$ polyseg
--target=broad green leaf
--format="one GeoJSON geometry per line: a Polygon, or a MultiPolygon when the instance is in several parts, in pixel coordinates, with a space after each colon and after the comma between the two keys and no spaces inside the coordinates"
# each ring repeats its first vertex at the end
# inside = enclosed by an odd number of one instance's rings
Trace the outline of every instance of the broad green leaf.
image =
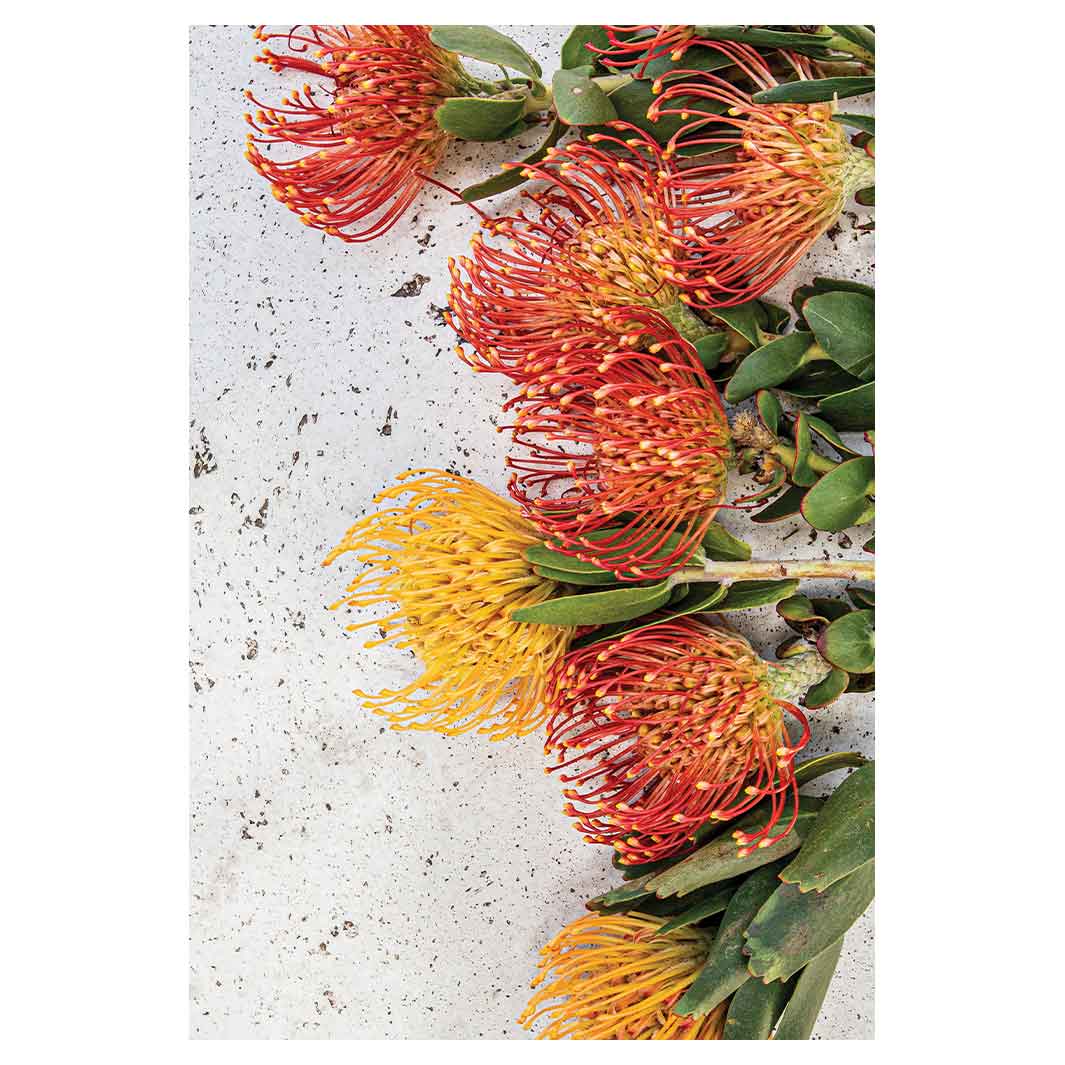
{"type": "Polygon", "coordinates": [[[840,431],[861,431],[873,427],[875,423],[875,381],[856,388],[826,396],[819,403],[819,411],[840,431]]]}
{"type": "Polygon", "coordinates": [[[716,602],[713,609],[717,612],[724,612],[750,609],[775,603],[794,594],[800,584],[796,578],[776,581],[766,580],[739,581],[728,586],[725,596],[716,602]]]}
{"type": "Polygon", "coordinates": [[[783,408],[777,396],[769,389],[758,390],[756,397],[756,405],[760,419],[767,430],[774,435],[778,433],[781,419],[783,415],[783,408]]]}
{"type": "Polygon", "coordinates": [[[871,54],[875,55],[875,32],[866,25],[832,25],[827,27],[840,36],[853,43],[871,54]]]}
{"type": "Polygon", "coordinates": [[[810,430],[829,443],[839,454],[851,457],[858,457],[860,453],[855,451],[846,444],[832,426],[823,420],[811,415],[806,415],[810,430]]]}
{"type": "Polygon", "coordinates": [[[822,891],[873,859],[875,854],[875,763],[870,762],[847,777],[828,798],[812,826],[806,831],[801,850],[780,874],[781,881],[797,885],[801,892],[822,891]]]}
{"type": "Polygon", "coordinates": [[[786,980],[843,936],[873,900],[875,887],[875,859],[821,892],[801,893],[795,884],[780,884],[756,915],[746,931],[746,949],[750,955],[748,966],[752,975],[765,981],[786,980]]]}
{"type": "Polygon", "coordinates": [[[800,331],[796,331],[772,340],[745,357],[726,387],[725,398],[731,403],[737,403],[752,396],[760,389],[773,387],[781,384],[794,374],[802,364],[803,357],[812,342],[810,334],[800,331]]]}
{"type": "Polygon", "coordinates": [[[795,455],[790,474],[790,479],[796,485],[803,487],[808,487],[816,483],[818,476],[810,464],[810,459],[814,454],[808,417],[805,413],[801,413],[796,420],[794,429],[795,455]]]}
{"type": "Polygon", "coordinates": [[[534,569],[537,574],[545,578],[561,583],[582,586],[601,586],[618,584],[619,582],[612,572],[600,570],[593,572],[586,572],[578,573],[563,571],[540,565],[535,565],[534,569]]]}
{"type": "Polygon", "coordinates": [[[729,344],[728,334],[722,332],[710,334],[695,342],[694,346],[698,357],[707,371],[715,369],[719,363],[722,355],[727,351],[729,344]]]}
{"type": "Polygon", "coordinates": [[[777,861],[754,871],[739,885],[729,902],[703,967],[687,991],[674,1007],[674,1012],[681,1015],[700,1017],[711,1011],[751,977],[742,950],[744,944],[743,933],[750,922],[779,884],[778,873],[784,862],[777,861]]]}
{"type": "Polygon", "coordinates": [[[758,315],[756,301],[749,301],[730,307],[705,308],[708,313],[734,330],[755,347],[760,344],[758,315]]]}
{"type": "Polygon", "coordinates": [[[608,48],[610,44],[606,31],[602,25],[576,25],[572,30],[561,48],[561,66],[566,69],[570,69],[587,65],[593,65],[596,60],[596,54],[587,48],[586,44],[592,44],[600,48],[608,48]]]}
{"type": "Polygon", "coordinates": [[[875,332],[875,303],[873,299],[862,294],[850,292],[832,292],[812,296],[803,304],[803,313],[820,346],[834,362],[846,371],[865,382],[872,380],[874,376],[875,332]]]}
{"type": "Polygon", "coordinates": [[[806,622],[816,619],[817,616],[811,600],[806,595],[796,594],[777,603],[777,613],[787,621],[806,622]]]}
{"type": "Polygon", "coordinates": [[[432,41],[439,46],[455,53],[526,74],[538,80],[542,75],[541,66],[517,42],[488,26],[464,25],[438,25],[432,27],[430,35],[432,41]]]}
{"type": "Polygon", "coordinates": [[[790,998],[780,1018],[773,1036],[774,1040],[805,1040],[810,1038],[839,960],[843,944],[843,936],[805,966],[799,975],[790,998]]]}
{"type": "Polygon", "coordinates": [[[848,673],[838,668],[834,667],[828,675],[809,689],[803,699],[803,705],[808,709],[816,709],[829,705],[846,691],[850,680],[848,673]]]}
{"type": "Polygon", "coordinates": [[[649,612],[666,603],[670,598],[672,586],[668,578],[651,585],[619,588],[555,598],[533,606],[512,611],[511,619],[521,622],[563,626],[598,625],[629,620],[649,612]]]}
{"type": "Polygon", "coordinates": [[[816,399],[855,388],[861,384],[859,379],[848,373],[829,359],[817,359],[806,363],[796,375],[778,387],[784,393],[806,399],[816,399]]]}
{"type": "Polygon", "coordinates": [[[813,287],[816,292],[844,291],[860,293],[875,299],[875,291],[872,286],[849,280],[827,278],[823,276],[816,276],[813,281],[813,287]]]}
{"type": "Polygon", "coordinates": [[[574,641],[571,645],[573,650],[592,644],[597,643],[649,627],[655,624],[683,616],[715,609],[717,603],[725,598],[727,589],[722,585],[714,583],[701,583],[690,587],[684,598],[662,609],[652,618],[644,617],[634,621],[605,626],[574,641]]]}
{"type": "Polygon", "coordinates": [[[832,622],[818,638],[818,651],[832,664],[853,674],[871,673],[875,668],[875,614],[873,610],[865,609],[851,612],[832,622]]]}
{"type": "Polygon", "coordinates": [[[721,1039],[726,1040],[766,1040],[784,1009],[792,992],[794,985],[792,981],[776,982],[765,984],[755,980],[747,980],[735,993],[730,1003],[721,1039]]]}
{"type": "Polygon", "coordinates": [[[523,102],[519,100],[509,100],[465,97],[448,99],[438,107],[435,114],[437,125],[442,129],[462,139],[472,141],[491,141],[502,139],[502,135],[523,115],[523,102]]]}
{"type": "Polygon", "coordinates": [[[717,521],[710,523],[701,543],[703,551],[708,558],[714,561],[749,561],[753,553],[750,545],[734,536],[717,521]]]}
{"type": "MultiPolygon", "coordinates": [[[[799,848],[809,823],[815,819],[823,801],[803,795],[799,803],[799,814],[794,827],[786,836],[766,847],[756,846],[743,856],[731,832],[704,845],[680,862],[656,875],[645,884],[646,888],[661,897],[688,895],[698,889],[743,875],[788,855],[799,848]]],[[[760,804],[735,822],[732,831],[744,831],[758,828],[765,823],[767,809],[760,804]]],[[[780,819],[785,825],[792,814],[793,800],[788,798],[780,819]]]]}
{"type": "Polygon", "coordinates": [[[751,517],[752,521],[759,524],[775,522],[799,514],[807,489],[796,486],[791,486],[779,497],[751,517]]]}
{"type": "Polygon", "coordinates": [[[570,69],[561,69],[555,72],[552,83],[556,110],[560,119],[569,125],[576,126],[598,125],[615,120],[618,114],[609,98],[591,78],[591,65],[570,69]]]}
{"type": "Polygon", "coordinates": [[[696,36],[711,40],[736,41],[757,46],[798,50],[804,47],[816,48],[819,52],[823,52],[825,44],[832,38],[830,34],[777,31],[752,26],[735,25],[698,25],[694,27],[696,36]]]}
{"type": "Polygon", "coordinates": [[[827,531],[840,531],[858,523],[867,512],[874,489],[875,463],[873,457],[860,457],[846,461],[822,476],[818,482],[808,490],[801,504],[801,512],[811,526],[817,529],[827,531]]]}
{"type": "Polygon", "coordinates": [[[753,101],[758,103],[798,102],[802,103],[826,101],[862,95],[875,91],[875,77],[834,77],[814,80],[800,80],[788,82],[754,94],[753,101]]]}
{"type": "Polygon", "coordinates": [[[698,46],[694,46],[685,50],[683,56],[678,60],[673,60],[671,54],[661,56],[647,64],[644,73],[645,77],[652,80],[660,77],[668,83],[673,72],[682,73],[689,71],[713,72],[734,64],[732,57],[715,49],[698,46]]]}
{"type": "Polygon", "coordinates": [[[870,207],[875,206],[875,186],[870,186],[856,192],[854,196],[855,201],[860,205],[870,207]]]}
{"type": "Polygon", "coordinates": [[[856,752],[836,752],[808,759],[797,765],[795,769],[796,786],[800,788],[826,774],[845,768],[857,768],[868,764],[868,759],[856,752]]]}
{"type": "Polygon", "coordinates": [[[847,587],[846,591],[848,596],[856,607],[860,609],[867,608],[871,609],[875,607],[875,589],[853,585],[847,587]]]}
{"type": "Polygon", "coordinates": [[[523,159],[520,165],[512,166],[486,180],[467,187],[461,193],[462,200],[469,203],[513,189],[528,180],[523,173],[524,165],[539,162],[546,156],[548,149],[556,144],[566,128],[564,124],[556,118],[552,123],[546,137],[537,149],[523,159]]]}
{"type": "Polygon", "coordinates": [[[683,911],[660,928],[656,934],[656,938],[667,934],[678,929],[698,922],[725,910],[736,889],[736,885],[729,884],[722,887],[695,905],[683,911]]]}
{"type": "Polygon", "coordinates": [[[652,893],[645,885],[651,877],[646,875],[587,901],[586,908],[593,911],[602,912],[612,909],[618,905],[635,902],[647,897],[652,893]]]}
{"type": "Polygon", "coordinates": [[[849,113],[837,113],[831,117],[836,122],[846,126],[860,130],[875,136],[875,120],[873,116],[864,115],[849,113]]]}

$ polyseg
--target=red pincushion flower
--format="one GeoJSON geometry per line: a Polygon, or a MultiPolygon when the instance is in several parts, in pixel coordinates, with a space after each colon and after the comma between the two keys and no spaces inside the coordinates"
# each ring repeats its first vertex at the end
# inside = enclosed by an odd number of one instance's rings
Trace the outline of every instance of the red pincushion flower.
{"type": "MultiPolygon", "coordinates": [[[[699,233],[699,260],[712,278],[713,305],[723,307],[757,298],[787,274],[819,236],[838,218],[851,194],[873,184],[873,161],[866,149],[852,146],[843,126],[833,121],[834,105],[827,103],[756,104],[751,95],[714,73],[673,69],[667,82],[657,79],[652,87],[659,96],[647,111],[651,121],[673,114],[687,123],[672,136],[663,154],[670,156],[682,145],[689,151],[713,151],[671,169],[665,186],[679,204],[676,214],[699,233]]],[[[679,60],[686,49],[696,44],[724,53],[758,87],[768,89],[778,84],[760,54],[748,45],[691,38],[679,46],[672,57],[679,60]]],[[[809,75],[807,59],[783,52],[801,79],[809,75]]]]}
{"type": "Polygon", "coordinates": [[[674,55],[676,51],[694,36],[694,27],[690,25],[606,25],[602,27],[610,44],[607,48],[601,48],[588,44],[589,52],[596,54],[605,65],[618,69],[632,68],[634,76],[642,77],[648,64],[658,59],[674,55]]]}
{"type": "Polygon", "coordinates": [[[691,349],[653,312],[624,311],[638,322],[640,331],[660,338],[645,351],[615,350],[568,371],[565,379],[550,386],[529,385],[503,409],[517,409],[512,437],[525,452],[506,461],[515,472],[508,488],[530,519],[565,552],[615,571],[622,580],[658,579],[675,571],[691,556],[724,499],[730,449],[729,426],[715,387],[691,349]]]}
{"type": "MultiPolygon", "coordinates": [[[[787,796],[798,794],[793,772],[793,757],[809,741],[808,723],[798,708],[778,696],[773,672],[788,670],[762,661],[743,637],[692,617],[680,617],[571,652],[554,665],[546,686],[551,715],[545,752],[557,755],[556,769],[568,785],[566,810],[589,842],[613,844],[624,864],[639,864],[674,855],[689,845],[696,829],[710,819],[731,820],[768,798],[769,814],[762,828],[737,839],[742,848],[766,847],[790,832],[798,808],[793,801],[789,821],[779,827],[787,796]],[[786,723],[789,716],[800,726],[798,740],[789,739],[786,723]]],[[[810,666],[822,677],[824,663],[812,653],[805,680],[810,682],[810,666]]]]}
{"type": "Polygon", "coordinates": [[[690,325],[696,338],[709,331],[685,305],[709,302],[711,278],[678,212],[679,200],[664,181],[669,168],[657,143],[634,127],[616,123],[617,134],[595,135],[560,149],[550,149],[542,163],[523,164],[526,175],[548,183],[544,190],[522,193],[536,211],[482,221],[482,229],[507,239],[509,247],[492,247],[476,234],[470,256],[451,261],[450,323],[474,352],[457,351],[475,370],[501,372],[520,383],[550,378],[571,353],[579,350],[597,362],[596,353],[637,344],[640,323],[620,310],[651,307],[666,315],[683,334],[690,325]]]}
{"type": "Polygon", "coordinates": [[[257,40],[284,39],[292,52],[279,55],[268,48],[255,60],[267,63],[276,71],[293,70],[320,76],[332,83],[325,89],[305,85],[275,108],[260,103],[249,91],[244,95],[263,110],[246,117],[258,135],[248,134],[247,159],[272,184],[275,197],[298,214],[304,223],[350,242],[368,241],[386,232],[410,205],[439,160],[452,137],[437,126],[434,112],[445,99],[458,95],[462,71],[454,55],[431,42],[428,26],[314,26],[303,35],[292,32],[271,34],[256,29],[257,40]],[[262,153],[258,145],[289,144],[312,150],[297,158],[275,160],[262,153]]]}

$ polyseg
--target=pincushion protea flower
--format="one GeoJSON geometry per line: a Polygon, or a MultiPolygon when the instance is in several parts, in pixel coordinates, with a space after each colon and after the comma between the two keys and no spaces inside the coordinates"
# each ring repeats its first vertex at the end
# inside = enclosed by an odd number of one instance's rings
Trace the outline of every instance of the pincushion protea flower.
{"type": "Polygon", "coordinates": [[[786,699],[827,674],[830,667],[813,651],[774,666],[763,661],[742,636],[686,615],[570,652],[551,671],[546,692],[551,714],[545,751],[558,759],[548,772],[559,770],[569,802],[565,809],[589,842],[613,844],[623,864],[638,864],[674,855],[689,845],[697,828],[710,820],[731,820],[768,798],[768,817],[762,828],[736,837],[744,854],[753,846],[766,847],[789,833],[798,807],[791,802],[791,820],[779,826],[787,797],[797,793],[792,760],[809,740],[806,716],[786,699]],[[797,738],[788,737],[788,717],[800,726],[797,738]]]}
{"type": "MultiPolygon", "coordinates": [[[[699,263],[713,279],[713,304],[722,307],[757,298],[789,272],[822,233],[837,220],[852,193],[873,184],[873,161],[866,149],[852,146],[843,126],[833,120],[833,103],[755,103],[751,95],[715,74],[674,68],[667,83],[657,78],[652,87],[658,98],[647,111],[652,122],[666,115],[679,115],[687,123],[672,136],[663,154],[671,156],[680,146],[715,150],[706,163],[697,159],[669,171],[665,184],[671,200],[680,202],[674,213],[698,234],[699,263]]],[[[678,60],[688,46],[699,44],[728,56],[761,90],[778,84],[759,52],[743,44],[690,38],[673,53],[678,60]]],[[[801,56],[783,53],[801,79],[809,75],[809,62],[801,56]]]]}
{"type": "Polygon", "coordinates": [[[562,148],[550,148],[543,162],[522,164],[527,175],[547,182],[546,190],[521,193],[535,207],[535,213],[483,219],[481,229],[507,240],[508,248],[492,247],[476,233],[470,256],[448,261],[452,278],[449,323],[474,352],[458,347],[458,354],[476,370],[504,373],[520,384],[553,374],[570,353],[605,351],[638,343],[640,322],[622,312],[628,308],[653,308],[664,314],[683,335],[697,339],[710,331],[687,306],[710,303],[712,278],[677,211],[681,202],[664,181],[668,166],[657,143],[636,128],[618,122],[615,134],[596,134],[562,148]]]}
{"type": "MultiPolygon", "coordinates": [[[[560,550],[614,571],[621,580],[659,579],[673,572],[691,556],[724,499],[730,449],[728,422],[713,383],[688,344],[675,335],[652,343],[649,351],[613,351],[583,369],[569,369],[564,386],[528,386],[504,408],[515,409],[514,440],[525,452],[506,461],[515,472],[508,490],[547,537],[557,538],[560,550]]],[[[665,337],[669,327],[650,313],[637,314],[647,332],[665,337]]]]}
{"type": "Polygon", "coordinates": [[[589,51],[596,54],[605,65],[619,70],[631,68],[635,77],[643,77],[647,65],[656,60],[670,55],[678,62],[683,53],[683,46],[695,36],[694,27],[690,25],[606,25],[602,26],[610,45],[604,49],[588,44],[589,51]]]}
{"type": "Polygon", "coordinates": [[[275,197],[299,215],[302,222],[348,242],[368,241],[386,232],[408,208],[442,156],[451,136],[436,125],[435,109],[448,98],[459,95],[463,74],[456,56],[431,42],[429,26],[311,26],[303,33],[265,33],[260,26],[255,35],[262,42],[283,38],[291,51],[280,54],[267,48],[256,59],[279,71],[297,71],[325,78],[330,83],[327,89],[306,86],[283,99],[280,108],[260,103],[249,90],[245,95],[262,110],[246,117],[256,133],[248,135],[247,159],[271,183],[275,197]],[[287,144],[309,149],[307,155],[276,161],[261,152],[259,145],[287,144]]]}
{"type": "Polygon", "coordinates": [[[540,972],[531,985],[538,990],[518,1020],[528,1030],[543,1016],[550,1021],[538,1038],[561,1039],[720,1039],[729,1005],[727,1000],[701,1018],[677,1016],[670,1010],[690,986],[707,959],[712,937],[692,925],[658,936],[665,919],[637,913],[611,916],[591,915],[574,920],[541,950],[540,972]]]}
{"type": "Polygon", "coordinates": [[[406,688],[372,695],[357,691],[370,707],[388,718],[395,728],[434,730],[453,736],[476,728],[496,739],[527,734],[540,726],[546,715],[541,704],[548,669],[566,651],[575,629],[511,621],[511,610],[536,605],[558,593],[561,586],[536,574],[523,557],[524,550],[541,539],[513,505],[472,481],[441,471],[408,471],[397,484],[374,497],[377,504],[410,497],[401,504],[365,516],[356,523],[322,563],[327,566],[348,551],[369,567],[348,586],[348,595],[330,607],[362,607],[393,601],[398,607],[383,619],[349,625],[350,630],[379,625],[383,639],[367,642],[367,648],[391,641],[399,648],[412,648],[424,662],[423,674],[406,688]]]}

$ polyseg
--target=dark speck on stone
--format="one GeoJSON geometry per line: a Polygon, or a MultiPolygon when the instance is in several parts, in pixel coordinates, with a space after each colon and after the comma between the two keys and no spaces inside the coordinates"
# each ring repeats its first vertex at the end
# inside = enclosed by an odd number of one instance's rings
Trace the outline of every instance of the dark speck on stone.
{"type": "Polygon", "coordinates": [[[425,284],[429,281],[428,277],[417,272],[413,278],[403,283],[396,291],[391,294],[394,297],[410,297],[417,296],[421,291],[425,284]]]}

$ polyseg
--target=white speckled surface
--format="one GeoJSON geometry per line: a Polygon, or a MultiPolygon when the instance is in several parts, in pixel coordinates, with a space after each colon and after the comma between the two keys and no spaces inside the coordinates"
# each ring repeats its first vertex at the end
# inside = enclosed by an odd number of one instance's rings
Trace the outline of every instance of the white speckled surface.
{"type": "MultiPolygon", "coordinates": [[[[395,685],[411,673],[407,654],[383,649],[368,652],[324,606],[343,589],[347,567],[319,568],[319,561],[382,486],[409,466],[446,466],[503,491],[505,440],[492,429],[504,390],[502,378],[474,375],[451,355],[454,339],[438,314],[447,301],[447,256],[462,253],[476,228],[474,214],[430,190],[384,240],[356,247],[309,231],[277,203],[243,158],[243,87],[279,97],[284,79],[254,64],[248,27],[196,27],[191,30],[191,714],[191,1031],[196,1038],[525,1038],[516,1024],[539,947],[559,926],[583,912],[583,899],[614,884],[607,850],[585,845],[562,814],[558,783],[545,776],[537,738],[491,744],[482,738],[393,732],[360,708],[350,689],[395,685]],[[428,279],[415,297],[392,295],[416,274],[428,279]]],[[[873,931],[869,913],[852,928],[815,1037],[856,1039],[873,1036],[873,931]]],[[[756,557],[855,557],[865,535],[816,535],[796,521],[760,529],[736,515],[724,523],[754,544],[756,557]]],[[[775,297],[816,273],[871,280],[872,236],[855,230],[859,214],[844,218],[775,297]]],[[[873,698],[851,695],[812,715],[811,755],[835,748],[873,752],[873,698]]],[[[510,145],[455,147],[438,176],[447,183],[468,184],[535,141],[535,132],[510,145]]],[[[508,27],[551,74],[566,30],[549,27],[508,27]]],[[[787,631],[769,607],[746,616],[739,625],[767,655],[787,631]]],[[[517,196],[513,193],[488,203],[502,210],[517,196]]]]}

